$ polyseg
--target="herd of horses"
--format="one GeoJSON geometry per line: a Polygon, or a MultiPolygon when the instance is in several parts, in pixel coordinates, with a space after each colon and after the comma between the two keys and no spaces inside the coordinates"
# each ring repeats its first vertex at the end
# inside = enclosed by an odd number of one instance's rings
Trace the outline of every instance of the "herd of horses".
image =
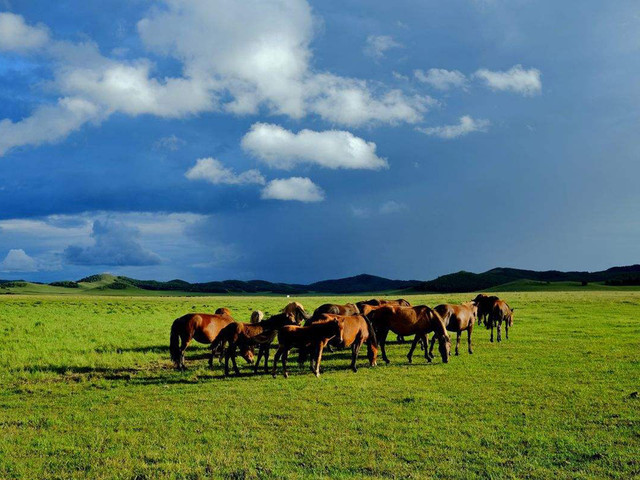
{"type": "Polygon", "coordinates": [[[175,320],[171,326],[170,351],[172,359],[178,369],[185,370],[184,353],[191,340],[210,345],[209,366],[213,368],[214,358],[224,359],[224,375],[228,376],[230,361],[236,374],[240,373],[235,359],[238,353],[249,363],[254,363],[254,372],[258,372],[263,359],[265,372],[269,372],[269,357],[271,345],[276,338],[278,347],[273,360],[272,373],[276,378],[278,362],[281,362],[284,376],[288,378],[287,363],[289,351],[298,349],[298,363],[302,366],[309,359],[312,372],[319,377],[323,350],[351,348],[351,368],[355,373],[360,349],[366,344],[369,365],[375,367],[379,350],[385,363],[389,363],[385,347],[389,332],[394,332],[402,343],[405,336],[414,336],[407,357],[410,363],[418,343],[424,351],[425,359],[431,363],[436,340],[443,363],[447,363],[450,355],[451,342],[448,332],[457,332],[455,355],[459,354],[461,333],[467,330],[468,352],[473,354],[471,337],[474,325],[481,321],[491,332],[490,342],[494,342],[494,327],[497,328],[497,341],[501,342],[501,327],[504,322],[506,339],[513,322],[513,309],[499,297],[479,294],[471,301],[460,304],[442,304],[432,308],[425,305],[413,306],[405,299],[391,300],[373,299],[344,305],[324,303],[309,315],[299,302],[290,302],[281,312],[266,319],[261,311],[253,311],[250,323],[236,322],[228,308],[219,308],[214,314],[190,313],[175,320]],[[433,334],[429,345],[428,333],[433,334]],[[257,360],[254,354],[258,348],[257,360]]]}

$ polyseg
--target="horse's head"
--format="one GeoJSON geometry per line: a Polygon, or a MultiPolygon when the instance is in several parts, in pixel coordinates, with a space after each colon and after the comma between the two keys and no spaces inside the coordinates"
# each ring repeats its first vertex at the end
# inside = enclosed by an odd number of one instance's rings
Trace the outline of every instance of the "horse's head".
{"type": "Polygon", "coordinates": [[[513,313],[515,309],[516,308],[512,308],[507,305],[507,306],[509,310],[508,316],[506,320],[509,327],[512,327],[513,325],[513,313]]]}
{"type": "Polygon", "coordinates": [[[334,337],[342,343],[343,341],[343,329],[341,323],[337,320],[334,319],[327,322],[327,324],[329,327],[329,335],[333,336],[334,337]]]}
{"type": "Polygon", "coordinates": [[[448,363],[449,357],[450,356],[451,342],[449,335],[446,332],[438,338],[439,344],[439,351],[441,355],[443,363],[448,363]]]}
{"type": "Polygon", "coordinates": [[[245,359],[247,363],[252,364],[253,364],[254,360],[254,354],[253,347],[247,346],[245,346],[241,348],[240,352],[241,356],[245,359]]]}
{"type": "Polygon", "coordinates": [[[258,323],[263,320],[264,316],[263,312],[259,310],[255,310],[257,311],[252,312],[250,319],[250,323],[254,324],[258,323]]]}
{"type": "Polygon", "coordinates": [[[304,309],[304,307],[298,302],[291,302],[283,309],[282,313],[283,313],[292,320],[292,323],[299,325],[305,320],[309,320],[310,316],[304,309]]]}
{"type": "Polygon", "coordinates": [[[216,316],[217,315],[223,315],[231,317],[232,315],[232,311],[231,313],[230,309],[223,307],[219,308],[215,311],[216,316]]]}

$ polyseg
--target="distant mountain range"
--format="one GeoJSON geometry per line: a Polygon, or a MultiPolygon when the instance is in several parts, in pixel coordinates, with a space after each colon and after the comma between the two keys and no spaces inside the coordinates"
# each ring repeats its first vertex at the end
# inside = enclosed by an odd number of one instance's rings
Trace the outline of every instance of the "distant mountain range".
{"type": "Polygon", "coordinates": [[[93,293],[122,291],[123,294],[147,291],[198,294],[223,294],[227,293],[244,294],[270,293],[291,295],[316,293],[327,294],[349,294],[365,292],[395,292],[399,293],[436,292],[440,293],[469,292],[485,290],[528,290],[552,285],[573,284],[572,286],[585,286],[591,284],[615,286],[640,285],[640,265],[614,267],[600,272],[581,272],[539,271],[505,268],[495,268],[483,273],[475,273],[463,271],[442,276],[430,281],[406,280],[393,280],[377,276],[365,274],[339,279],[316,282],[307,285],[297,284],[276,283],[260,280],[245,281],[235,280],[217,281],[201,283],[191,283],[177,279],[165,282],[152,280],[142,280],[108,274],[93,275],[76,281],[66,281],[54,282],[48,285],[32,283],[21,280],[0,280],[0,291],[18,290],[30,286],[37,286],[44,293],[48,287],[57,292],[75,289],[79,293],[92,291],[93,293]]]}

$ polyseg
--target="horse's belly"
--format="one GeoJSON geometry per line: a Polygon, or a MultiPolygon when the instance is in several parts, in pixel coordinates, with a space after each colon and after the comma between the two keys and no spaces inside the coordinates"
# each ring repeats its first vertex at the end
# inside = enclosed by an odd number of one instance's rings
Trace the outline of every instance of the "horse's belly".
{"type": "Polygon", "coordinates": [[[214,328],[209,327],[209,328],[202,330],[197,330],[194,334],[193,338],[198,342],[206,344],[210,343],[215,339],[216,333],[214,328]]]}

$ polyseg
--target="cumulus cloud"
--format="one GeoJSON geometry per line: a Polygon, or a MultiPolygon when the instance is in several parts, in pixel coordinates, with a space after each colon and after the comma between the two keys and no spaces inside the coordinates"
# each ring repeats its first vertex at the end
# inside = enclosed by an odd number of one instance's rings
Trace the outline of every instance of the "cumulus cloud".
{"type": "Polygon", "coordinates": [[[466,86],[467,82],[466,76],[457,70],[451,70],[432,68],[426,72],[418,69],[413,71],[416,79],[424,83],[426,83],[439,90],[445,91],[451,88],[461,88],[466,86]]]}
{"type": "Polygon", "coordinates": [[[310,163],[333,169],[341,168],[348,169],[376,169],[389,168],[386,159],[376,156],[376,143],[368,142],[346,131],[331,130],[319,132],[305,129],[296,134],[277,125],[262,123],[255,123],[243,138],[241,143],[244,150],[275,168],[290,169],[301,163],[310,163]]]}
{"type": "Polygon", "coordinates": [[[250,0],[239,2],[204,0],[164,0],[164,8],[154,8],[138,22],[137,29],[143,44],[154,53],[175,58],[182,64],[182,77],[163,77],[151,61],[145,58],[128,61],[118,57],[108,58],[102,55],[97,45],[88,41],[76,43],[51,39],[45,27],[28,25],[19,15],[5,14],[1,19],[9,28],[0,28],[0,48],[28,53],[38,48],[38,54],[49,58],[53,79],[47,84],[50,91],[57,92],[62,100],[57,106],[37,108],[29,118],[14,122],[6,118],[0,127],[1,155],[12,147],[59,140],[89,121],[97,122],[117,112],[133,116],[148,114],[170,118],[183,117],[209,111],[225,111],[239,115],[256,114],[262,108],[271,113],[297,118],[313,115],[337,124],[357,126],[373,123],[418,123],[433,100],[426,96],[409,95],[399,90],[390,90],[380,84],[314,71],[311,67],[312,52],[310,46],[314,31],[311,9],[306,0],[250,0]],[[82,102],[92,106],[92,113],[75,117],[63,102],[82,102]],[[57,114],[63,116],[62,127],[55,126],[57,114]]]}
{"type": "Polygon", "coordinates": [[[38,270],[38,262],[27,254],[23,249],[12,249],[11,248],[2,262],[0,262],[0,271],[5,272],[34,272],[38,270]]]}
{"type": "Polygon", "coordinates": [[[138,241],[140,233],[138,229],[120,222],[106,219],[108,220],[94,220],[91,236],[95,244],[88,246],[70,245],[64,251],[63,256],[66,263],[77,265],[139,266],[157,265],[162,262],[158,255],[142,246],[138,241]]]}
{"type": "Polygon", "coordinates": [[[485,69],[481,69],[475,72],[474,76],[484,81],[487,86],[493,90],[508,91],[519,93],[528,96],[537,94],[541,92],[542,85],[541,80],[541,73],[538,69],[532,68],[528,70],[524,69],[521,65],[516,65],[507,71],[492,71],[485,69]]]}
{"type": "Polygon", "coordinates": [[[388,35],[369,35],[366,40],[366,43],[363,51],[366,55],[376,59],[382,59],[388,50],[401,47],[403,46],[388,35]]]}
{"type": "Polygon", "coordinates": [[[418,128],[417,130],[430,136],[435,136],[444,139],[452,139],[467,135],[468,134],[474,132],[486,132],[491,122],[484,119],[474,119],[470,116],[466,115],[466,116],[461,117],[459,123],[455,125],[447,125],[434,127],[418,128]]]}
{"type": "Polygon", "coordinates": [[[233,185],[250,184],[256,184],[265,185],[265,179],[259,171],[255,169],[248,170],[237,175],[232,169],[226,167],[219,161],[210,157],[197,160],[195,165],[184,174],[190,180],[204,180],[213,184],[229,184],[233,185]]]}
{"type": "Polygon", "coordinates": [[[19,52],[24,52],[42,47],[49,41],[48,29],[42,25],[31,26],[27,25],[22,16],[3,11],[0,15],[0,50],[19,52]]]}
{"type": "Polygon", "coordinates": [[[292,200],[304,202],[318,202],[324,200],[324,191],[312,182],[309,178],[303,177],[293,177],[285,179],[277,179],[270,181],[262,191],[261,197],[264,199],[272,199],[290,201],[292,200]]]}

